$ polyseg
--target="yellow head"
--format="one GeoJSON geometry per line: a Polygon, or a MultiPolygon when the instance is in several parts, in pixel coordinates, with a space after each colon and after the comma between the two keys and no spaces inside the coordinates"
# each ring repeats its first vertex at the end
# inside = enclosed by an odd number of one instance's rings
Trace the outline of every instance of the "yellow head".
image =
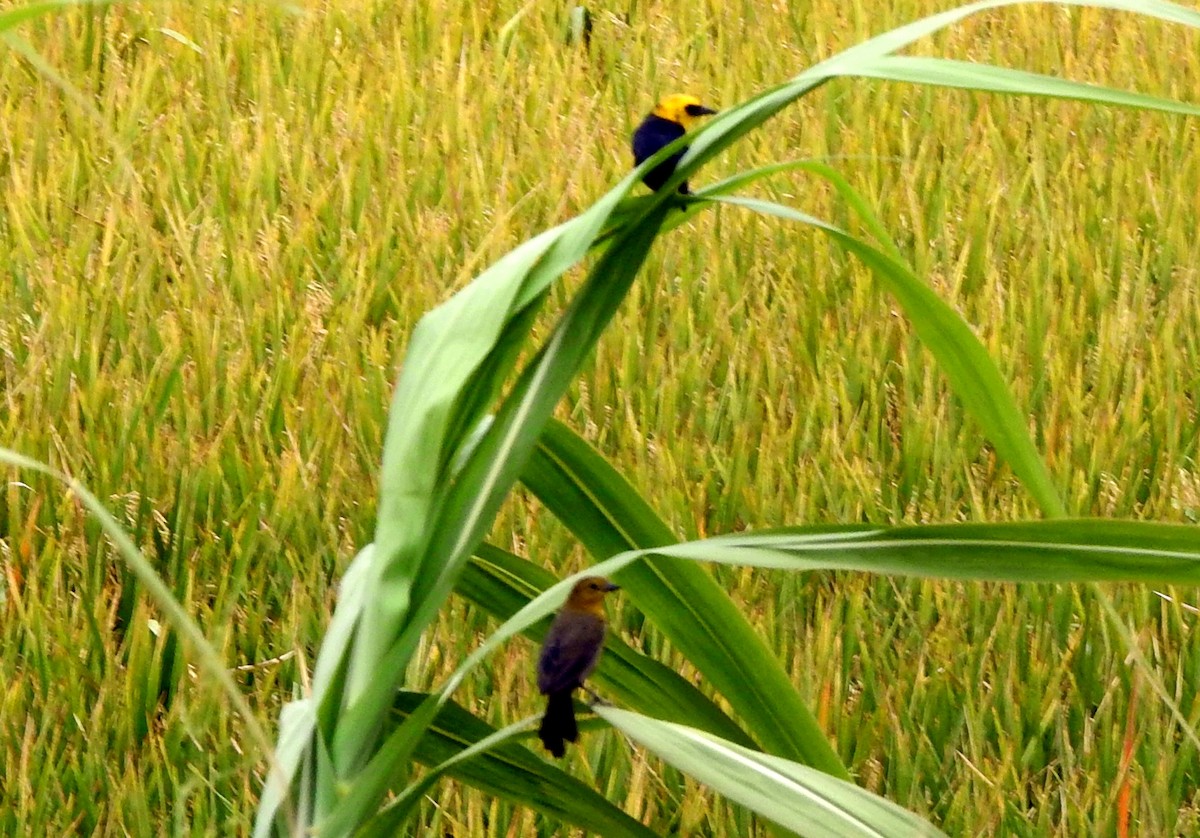
{"type": "Polygon", "coordinates": [[[686,130],[690,130],[700,116],[716,114],[716,111],[703,105],[697,97],[686,94],[671,94],[660,100],[651,113],[659,117],[679,124],[686,130]]]}
{"type": "Polygon", "coordinates": [[[574,586],[568,598],[565,606],[567,610],[588,612],[604,618],[604,611],[603,602],[606,594],[620,587],[599,576],[590,576],[579,580],[574,586]]]}

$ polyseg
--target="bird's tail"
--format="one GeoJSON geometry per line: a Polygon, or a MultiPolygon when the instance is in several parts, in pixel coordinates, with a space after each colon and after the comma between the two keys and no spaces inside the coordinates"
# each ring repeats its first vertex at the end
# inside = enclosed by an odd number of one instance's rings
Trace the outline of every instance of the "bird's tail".
{"type": "Polygon", "coordinates": [[[578,738],[578,733],[571,690],[552,693],[548,696],[548,704],[539,729],[539,736],[546,749],[557,759],[565,755],[565,741],[575,742],[578,738]]]}

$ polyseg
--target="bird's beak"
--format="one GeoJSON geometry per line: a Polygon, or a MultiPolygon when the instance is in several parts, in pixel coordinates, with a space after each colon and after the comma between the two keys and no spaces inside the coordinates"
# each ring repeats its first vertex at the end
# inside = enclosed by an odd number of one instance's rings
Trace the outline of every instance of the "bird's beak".
{"type": "Polygon", "coordinates": [[[718,113],[718,111],[699,104],[690,104],[683,108],[688,117],[695,118],[706,115],[712,115],[718,113]]]}
{"type": "Polygon", "coordinates": [[[700,115],[716,115],[719,111],[715,109],[709,108],[705,106],[701,106],[697,109],[700,115]]]}
{"type": "Polygon", "coordinates": [[[621,586],[611,583],[607,583],[604,589],[607,592],[615,591],[620,589],[621,586]]]}

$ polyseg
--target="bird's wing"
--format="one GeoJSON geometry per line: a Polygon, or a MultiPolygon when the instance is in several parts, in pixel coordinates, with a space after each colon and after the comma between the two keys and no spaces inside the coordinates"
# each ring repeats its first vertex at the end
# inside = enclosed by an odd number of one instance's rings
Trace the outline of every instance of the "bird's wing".
{"type": "Polygon", "coordinates": [[[605,623],[593,615],[576,613],[561,613],[553,624],[542,649],[538,667],[538,686],[541,693],[546,694],[573,689],[581,684],[595,667],[604,643],[605,623]]]}
{"type": "Polygon", "coordinates": [[[685,134],[685,129],[677,123],[654,116],[647,118],[635,131],[632,138],[632,147],[636,166],[665,146],[685,134]]]}

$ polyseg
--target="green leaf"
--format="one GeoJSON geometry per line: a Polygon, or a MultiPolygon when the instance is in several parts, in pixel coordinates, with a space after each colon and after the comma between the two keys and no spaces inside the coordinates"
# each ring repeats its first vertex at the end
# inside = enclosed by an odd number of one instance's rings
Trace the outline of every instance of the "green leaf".
{"type": "MultiPolygon", "coordinates": [[[[348,651],[354,639],[369,593],[367,578],[374,548],[374,544],[367,544],[354,558],[345,572],[339,585],[337,608],[323,638],[321,648],[317,658],[313,680],[313,696],[326,712],[330,710],[323,705],[324,696],[339,693],[344,677],[348,651]]],[[[331,717],[321,719],[321,730],[327,736],[330,732],[328,726],[335,720],[331,717]]]]}
{"type": "Polygon", "coordinates": [[[502,624],[459,667],[443,687],[442,696],[449,696],[475,666],[504,642],[533,625],[560,605],[574,582],[589,574],[615,575],[624,580],[628,569],[652,554],[693,561],[800,571],[819,570],[854,570],[922,577],[1011,582],[1092,582],[1097,580],[1193,584],[1200,582],[1200,527],[1102,519],[1057,520],[986,524],[951,524],[923,527],[817,526],[732,535],[622,553],[557,582],[502,624]]]}
{"type": "Polygon", "coordinates": [[[100,7],[110,5],[116,0],[43,0],[43,2],[34,2],[0,12],[0,34],[28,20],[73,8],[84,7],[100,7]]]}
{"type": "Polygon", "coordinates": [[[873,61],[856,67],[854,75],[888,80],[999,93],[1019,94],[1085,101],[1189,115],[1200,115],[1200,106],[1190,105],[1171,100],[1020,70],[933,57],[881,56],[873,61]]]}
{"type": "MultiPolygon", "coordinates": [[[[528,724],[528,720],[510,726],[499,732],[451,701],[442,707],[415,753],[417,761],[434,767],[420,782],[405,790],[398,802],[398,811],[385,810],[363,833],[378,835],[398,835],[406,817],[422,793],[444,774],[498,797],[531,807],[561,822],[573,824],[600,835],[645,838],[654,834],[588,785],[542,759],[510,739],[515,731],[528,724]]],[[[428,696],[403,691],[396,699],[395,712],[402,719],[422,705],[428,696]]]]}
{"type": "Polygon", "coordinates": [[[858,76],[993,90],[997,92],[1059,96],[1109,104],[1194,113],[1193,106],[1173,104],[1166,100],[1094,86],[1088,88],[1064,81],[1061,85],[1049,77],[994,67],[939,60],[889,56],[919,40],[977,14],[1009,6],[1034,4],[1102,8],[1133,13],[1200,28],[1200,12],[1159,0],[985,0],[945,11],[896,28],[843,51],[805,70],[791,80],[715,116],[686,138],[689,148],[668,184],[668,188],[692,177],[703,164],[793,102],[835,77],[858,76]],[[936,69],[925,61],[939,62],[936,69]]]}
{"type": "MultiPolygon", "coordinates": [[[[849,776],[783,667],[722,588],[700,567],[653,557],[625,569],[621,578],[627,596],[731,704],[739,719],[764,749],[803,761],[836,776],[849,776]]],[[[676,539],[634,488],[584,441],[559,422],[549,424],[521,479],[595,556],[605,557],[633,549],[645,549],[671,543],[676,539]]]]}
{"type": "Polygon", "coordinates": [[[749,198],[719,197],[714,200],[814,226],[827,234],[863,261],[903,307],[918,336],[946,375],[952,389],[966,408],[980,423],[989,441],[1027,487],[1045,514],[1054,517],[1065,516],[1065,508],[1026,427],[1026,422],[998,368],[965,321],[901,261],[835,226],[812,216],[772,202],[749,198]]]}
{"type": "MultiPolygon", "coordinates": [[[[357,689],[353,705],[342,715],[332,749],[338,770],[348,774],[368,757],[375,740],[372,736],[423,630],[432,622],[517,477],[554,408],[621,302],[648,252],[666,210],[662,208],[644,224],[631,229],[601,258],[544,346],[526,368],[483,435],[470,449],[465,463],[450,486],[429,531],[423,552],[437,560],[417,576],[424,577],[419,597],[405,613],[404,631],[374,660],[374,677],[357,689]]],[[[372,601],[403,593],[407,603],[412,581],[399,571],[391,580],[404,590],[382,581],[372,601]]],[[[369,645],[363,642],[363,631],[354,650],[356,654],[369,645]]],[[[368,612],[362,628],[370,627],[372,618],[368,612]]]]}
{"type": "Polygon", "coordinates": [[[1200,26],[1200,15],[1188,8],[1160,0],[986,0],[951,9],[896,28],[843,51],[801,73],[795,81],[829,77],[831,75],[856,75],[859,67],[868,67],[875,58],[893,53],[921,39],[977,14],[1010,6],[1021,5],[1074,6],[1107,9],[1128,12],[1194,27],[1200,26]]]}
{"type": "Polygon", "coordinates": [[[661,548],[663,554],[693,560],[803,570],[849,570],[940,579],[1076,583],[1102,581],[1190,584],[1200,583],[1200,527],[1108,519],[1057,519],[1045,521],[951,524],[885,528],[856,527],[801,527],[724,536],[661,548]]]}
{"type": "MultiPolygon", "coordinates": [[[[283,776],[295,776],[300,773],[301,767],[309,757],[309,747],[314,740],[316,721],[313,702],[309,700],[300,700],[286,703],[280,712],[279,731],[276,758],[283,776]]],[[[278,781],[265,783],[256,813],[254,832],[255,838],[268,838],[276,827],[286,827],[287,822],[281,815],[287,812],[289,787],[278,781]]],[[[303,812],[308,808],[297,804],[296,809],[303,812]]]]}
{"type": "Polygon", "coordinates": [[[695,729],[609,707],[596,706],[596,713],[622,732],[686,774],[724,796],[743,805],[771,821],[808,838],[909,838],[944,835],[928,822],[894,804],[855,785],[786,759],[753,751],[695,729]]]}
{"type": "Polygon", "coordinates": [[[389,789],[407,776],[412,758],[426,737],[428,727],[441,708],[444,697],[434,695],[425,697],[386,739],[365,768],[354,775],[353,782],[344,785],[344,796],[333,804],[328,815],[318,826],[319,834],[337,836],[352,834],[359,826],[370,818],[389,789]]]}

